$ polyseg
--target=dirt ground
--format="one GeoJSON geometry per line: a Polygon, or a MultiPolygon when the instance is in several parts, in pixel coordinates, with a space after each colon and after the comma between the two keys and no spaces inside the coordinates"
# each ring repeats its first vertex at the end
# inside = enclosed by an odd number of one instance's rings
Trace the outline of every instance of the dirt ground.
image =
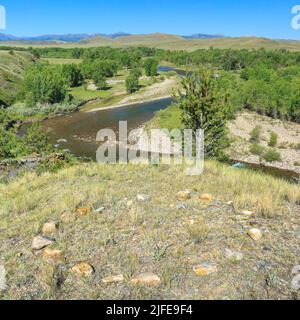
{"type": "Polygon", "coordinates": [[[229,124],[229,130],[234,139],[231,149],[231,155],[240,160],[248,162],[258,163],[262,162],[266,165],[266,162],[250,152],[251,142],[250,143],[251,135],[251,131],[257,126],[261,126],[262,130],[259,144],[267,149],[270,148],[268,145],[271,133],[276,133],[278,137],[278,144],[273,148],[280,153],[283,161],[277,162],[273,162],[272,166],[284,169],[292,170],[300,173],[300,125],[296,123],[274,119],[254,113],[248,112],[243,112],[238,115],[236,119],[229,124]]]}

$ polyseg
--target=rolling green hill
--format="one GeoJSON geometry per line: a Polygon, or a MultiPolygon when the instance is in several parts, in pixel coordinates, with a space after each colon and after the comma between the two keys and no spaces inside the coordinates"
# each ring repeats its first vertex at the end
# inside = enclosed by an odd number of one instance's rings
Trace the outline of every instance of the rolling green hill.
{"type": "Polygon", "coordinates": [[[18,52],[0,51],[0,105],[9,105],[12,101],[18,88],[20,82],[22,78],[22,74],[25,68],[31,63],[35,62],[36,60],[33,55],[27,52],[18,52]]]}
{"type": "Polygon", "coordinates": [[[1,42],[0,45],[16,46],[27,47],[31,46],[36,47],[46,47],[50,46],[55,47],[92,47],[97,46],[122,47],[138,46],[153,47],[174,50],[186,50],[191,51],[199,49],[206,49],[211,47],[218,48],[249,49],[257,49],[261,48],[272,49],[285,49],[293,51],[300,51],[300,41],[287,40],[275,40],[264,38],[251,37],[229,38],[197,39],[188,39],[175,35],[156,33],[152,34],[144,35],[134,35],[121,37],[113,39],[99,36],[75,43],[67,42],[51,42],[17,41],[1,42]]]}

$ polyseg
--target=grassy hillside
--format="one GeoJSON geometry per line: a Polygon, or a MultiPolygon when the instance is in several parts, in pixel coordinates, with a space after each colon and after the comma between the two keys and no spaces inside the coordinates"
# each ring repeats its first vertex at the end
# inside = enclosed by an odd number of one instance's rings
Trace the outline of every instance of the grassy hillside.
{"type": "Polygon", "coordinates": [[[203,39],[187,39],[174,35],[155,33],[157,34],[143,35],[135,35],[122,37],[114,39],[110,39],[103,37],[97,37],[76,43],[48,42],[30,42],[22,41],[1,42],[0,45],[21,46],[27,47],[31,46],[36,47],[45,47],[49,46],[60,47],[86,47],[101,46],[120,47],[139,46],[154,47],[173,50],[186,50],[191,51],[199,49],[206,49],[211,47],[218,48],[249,49],[258,49],[263,47],[267,49],[287,49],[293,51],[300,51],[300,41],[293,41],[275,40],[264,38],[251,37],[231,38],[203,39]]]}
{"type": "Polygon", "coordinates": [[[22,74],[25,68],[35,61],[35,58],[30,53],[26,52],[18,52],[16,51],[12,52],[4,51],[0,51],[0,105],[3,104],[8,105],[12,100],[16,92],[22,78],[22,74]]]}
{"type": "Polygon", "coordinates": [[[0,292],[0,299],[150,299],[290,299],[297,298],[297,293],[291,289],[291,270],[299,261],[299,239],[300,187],[268,176],[244,170],[232,169],[214,162],[207,162],[204,174],[199,177],[186,176],[180,166],[135,166],[84,164],[66,169],[55,174],[47,173],[41,176],[31,172],[9,183],[0,185],[0,264],[5,267],[7,274],[7,290],[0,292]],[[42,234],[49,234],[49,224],[46,231],[43,225],[52,221],[55,226],[50,233],[55,242],[45,250],[31,250],[32,238],[42,234]],[[150,271],[156,275],[155,286],[136,284],[132,281],[137,274],[150,271]],[[255,241],[247,234],[251,228],[260,228],[262,239],[255,241]],[[187,200],[177,200],[177,192],[188,189],[191,193],[187,200]],[[87,263],[85,276],[72,268],[80,262],[87,263]],[[119,275],[112,284],[104,283],[103,277],[119,275]],[[199,196],[205,193],[211,194],[212,198],[206,196],[207,201],[201,200],[199,196]],[[143,203],[137,200],[137,194],[145,194],[143,203]],[[241,213],[250,209],[253,213],[241,213]],[[194,268],[201,264],[204,269],[194,268]]]}

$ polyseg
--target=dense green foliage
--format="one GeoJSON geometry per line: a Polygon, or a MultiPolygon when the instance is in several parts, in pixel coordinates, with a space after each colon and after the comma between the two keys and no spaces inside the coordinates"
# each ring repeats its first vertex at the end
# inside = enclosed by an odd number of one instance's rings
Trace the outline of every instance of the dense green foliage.
{"type": "Polygon", "coordinates": [[[146,75],[149,76],[155,76],[157,75],[159,63],[158,60],[151,58],[147,59],[146,59],[144,63],[145,71],[146,75]]]}
{"type": "Polygon", "coordinates": [[[22,89],[20,95],[25,99],[26,103],[29,107],[39,102],[42,103],[48,103],[52,104],[57,103],[64,101],[67,95],[68,81],[68,75],[64,75],[60,66],[41,65],[37,65],[33,67],[28,69],[27,69],[25,73],[24,78],[22,89]]]}
{"type": "Polygon", "coordinates": [[[34,124],[29,127],[26,131],[25,135],[21,137],[16,134],[16,130],[14,125],[16,121],[11,117],[7,113],[4,109],[0,109],[0,159],[15,158],[32,154],[33,153],[48,153],[53,149],[49,143],[47,134],[44,133],[39,124],[34,124]]]}
{"type": "Polygon", "coordinates": [[[259,50],[239,50],[212,49],[208,50],[198,50],[190,53],[182,51],[178,52],[165,51],[161,50],[157,53],[161,59],[183,66],[192,68],[202,64],[206,65],[219,72],[223,69],[221,77],[231,78],[231,83],[225,83],[226,87],[229,91],[229,100],[233,110],[244,108],[272,117],[300,122],[300,53],[281,50],[268,51],[263,49],[259,50]]]}
{"type": "Polygon", "coordinates": [[[129,75],[126,79],[126,89],[128,93],[132,93],[139,90],[140,86],[139,82],[139,78],[141,75],[141,71],[138,69],[132,69],[129,74],[129,75]]]}
{"type": "Polygon", "coordinates": [[[222,151],[226,145],[227,141],[226,128],[226,122],[228,118],[228,110],[226,106],[217,91],[217,81],[213,73],[209,70],[202,67],[196,72],[186,77],[182,81],[183,92],[179,91],[176,98],[178,107],[182,112],[182,121],[185,128],[190,129],[196,134],[197,130],[200,129],[204,130],[205,138],[205,152],[206,156],[217,157],[222,155],[222,151]]]}

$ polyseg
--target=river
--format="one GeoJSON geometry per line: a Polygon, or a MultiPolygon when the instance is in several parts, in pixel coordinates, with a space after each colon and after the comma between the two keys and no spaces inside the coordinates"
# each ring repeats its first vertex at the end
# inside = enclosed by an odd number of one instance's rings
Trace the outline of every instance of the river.
{"type": "Polygon", "coordinates": [[[49,133],[51,142],[61,148],[70,150],[76,156],[81,157],[95,159],[98,145],[96,142],[96,135],[99,130],[107,128],[112,129],[118,134],[119,121],[127,121],[129,130],[135,129],[142,126],[147,121],[153,117],[157,111],[165,109],[171,104],[171,99],[163,99],[160,100],[142,103],[118,108],[114,109],[104,110],[89,113],[81,112],[76,112],[47,120],[42,123],[49,133]]]}
{"type": "MultiPolygon", "coordinates": [[[[76,112],[43,121],[43,124],[50,136],[50,142],[59,148],[68,150],[77,157],[95,160],[96,156],[96,152],[99,145],[96,141],[96,135],[99,130],[107,128],[113,129],[118,135],[119,121],[127,121],[129,131],[140,127],[154,116],[159,110],[163,110],[169,107],[171,103],[171,99],[163,99],[159,100],[121,107],[115,109],[101,110],[89,113],[81,112],[76,112]]],[[[299,175],[291,171],[269,167],[265,167],[261,165],[247,163],[246,166],[252,169],[262,171],[266,173],[292,181],[298,181],[299,175]]],[[[181,76],[186,76],[186,71],[166,66],[160,66],[159,71],[162,72],[175,71],[181,76]]]]}

